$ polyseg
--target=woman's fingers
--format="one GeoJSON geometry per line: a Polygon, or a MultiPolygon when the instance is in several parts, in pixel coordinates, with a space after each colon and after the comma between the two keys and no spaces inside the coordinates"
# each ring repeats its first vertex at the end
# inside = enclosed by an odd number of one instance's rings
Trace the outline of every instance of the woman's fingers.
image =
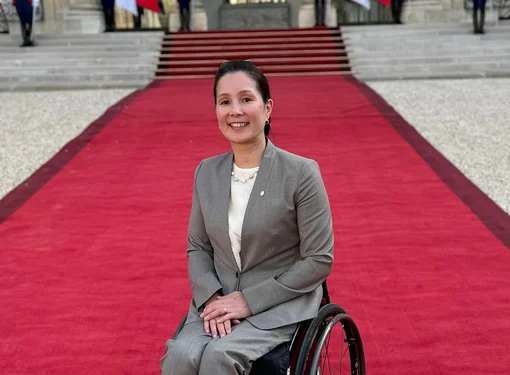
{"type": "Polygon", "coordinates": [[[206,333],[210,333],[211,332],[210,329],[210,321],[206,320],[204,320],[204,330],[206,333]]]}
{"type": "Polygon", "coordinates": [[[220,336],[220,337],[224,337],[227,333],[225,328],[225,324],[223,323],[218,323],[217,321],[217,326],[218,332],[220,336]]]}
{"type": "Polygon", "coordinates": [[[214,320],[210,320],[210,324],[211,332],[213,338],[217,337],[218,333],[217,327],[217,323],[216,320],[212,319],[214,320]]]}
{"type": "Polygon", "coordinates": [[[219,323],[223,323],[230,320],[235,318],[235,314],[231,313],[227,314],[225,314],[222,316],[218,318],[216,318],[216,321],[219,323]]]}
{"type": "Polygon", "coordinates": [[[224,325],[226,334],[232,333],[231,332],[231,322],[232,321],[229,320],[225,321],[224,325]]]}
{"type": "Polygon", "coordinates": [[[220,308],[222,309],[211,309],[207,312],[202,313],[201,316],[204,320],[211,320],[220,317],[225,314],[224,309],[225,308],[220,308]]]}
{"type": "Polygon", "coordinates": [[[231,320],[227,320],[222,323],[219,322],[215,319],[211,319],[213,320],[204,321],[204,329],[206,333],[210,333],[214,339],[219,334],[221,338],[232,332],[232,326],[237,325],[241,323],[239,320],[235,319],[231,320]]]}
{"type": "Polygon", "coordinates": [[[214,302],[204,309],[204,311],[199,316],[203,319],[209,320],[221,316],[225,314],[227,308],[225,304],[218,304],[214,302]]]}

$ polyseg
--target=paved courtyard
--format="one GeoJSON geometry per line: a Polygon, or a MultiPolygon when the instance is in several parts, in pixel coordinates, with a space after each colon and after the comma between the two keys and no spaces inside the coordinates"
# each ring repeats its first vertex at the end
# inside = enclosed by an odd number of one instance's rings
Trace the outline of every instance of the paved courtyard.
{"type": "MultiPolygon", "coordinates": [[[[374,82],[368,84],[385,98],[388,102],[436,148],[501,207],[510,214],[510,79],[468,79],[464,80],[431,80],[374,82]]],[[[87,90],[83,91],[15,92],[0,92],[0,199],[43,164],[64,145],[79,134],[108,108],[134,90],[87,90]]]]}

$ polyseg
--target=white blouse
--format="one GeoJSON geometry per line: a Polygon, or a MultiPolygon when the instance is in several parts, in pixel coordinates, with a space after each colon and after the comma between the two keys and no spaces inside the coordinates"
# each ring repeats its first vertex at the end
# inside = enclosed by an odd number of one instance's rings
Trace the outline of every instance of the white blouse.
{"type": "Polygon", "coordinates": [[[231,193],[228,214],[228,220],[229,234],[232,250],[238,266],[241,270],[241,257],[240,259],[241,245],[242,227],[246,209],[251,192],[253,188],[256,177],[259,167],[246,169],[240,168],[234,163],[233,166],[233,174],[231,180],[231,193]]]}

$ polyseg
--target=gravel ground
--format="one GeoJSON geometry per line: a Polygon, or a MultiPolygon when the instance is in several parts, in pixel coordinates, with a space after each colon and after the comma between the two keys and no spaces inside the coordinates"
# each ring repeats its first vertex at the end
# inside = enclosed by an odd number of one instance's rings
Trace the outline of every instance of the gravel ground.
{"type": "Polygon", "coordinates": [[[433,80],[373,82],[368,84],[402,115],[409,123],[464,174],[504,210],[510,214],[510,79],[472,79],[468,80],[433,80]]]}
{"type": "Polygon", "coordinates": [[[102,115],[104,111],[134,90],[88,90],[80,91],[16,92],[0,92],[0,199],[11,190],[23,181],[56,153],[68,142],[77,136],[92,122],[102,115]]]}
{"type": "MultiPolygon", "coordinates": [[[[373,82],[368,84],[380,94],[437,149],[500,206],[510,213],[510,79],[482,79],[478,80],[432,80],[373,82]]],[[[79,134],[107,108],[134,90],[90,90],[84,91],[0,93],[0,199],[30,175],[70,140],[79,134]]]]}

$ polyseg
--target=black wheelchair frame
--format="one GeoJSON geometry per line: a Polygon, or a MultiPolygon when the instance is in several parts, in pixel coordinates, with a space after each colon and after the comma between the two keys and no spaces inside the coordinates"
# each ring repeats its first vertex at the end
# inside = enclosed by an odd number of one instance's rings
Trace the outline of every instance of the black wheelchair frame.
{"type": "MultiPolygon", "coordinates": [[[[330,338],[334,327],[340,324],[342,328],[342,337],[340,343],[341,362],[345,359],[349,360],[348,366],[350,375],[366,375],[364,351],[360,333],[354,321],[341,306],[331,303],[326,281],[322,283],[323,297],[317,317],[300,323],[291,342],[281,344],[265,355],[254,362],[249,375],[323,375],[337,373],[331,369],[332,364],[328,357],[329,351],[330,338]]],[[[175,332],[173,338],[176,339],[186,321],[186,316],[180,323],[175,332]]]]}

